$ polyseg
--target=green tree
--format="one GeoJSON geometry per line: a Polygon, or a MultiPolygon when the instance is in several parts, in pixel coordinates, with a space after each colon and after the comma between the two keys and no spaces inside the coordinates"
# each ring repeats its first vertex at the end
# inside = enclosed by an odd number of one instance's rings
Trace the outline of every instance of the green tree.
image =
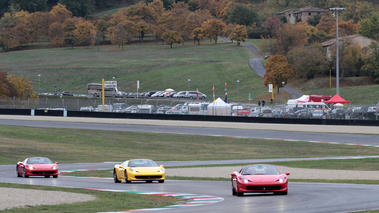
{"type": "Polygon", "coordinates": [[[74,31],[76,28],[75,24],[77,20],[72,18],[67,20],[63,23],[64,35],[64,39],[63,44],[66,45],[70,46],[73,48],[76,43],[77,43],[77,39],[75,34],[74,31]]]}
{"type": "Polygon", "coordinates": [[[230,13],[230,17],[229,18],[232,23],[242,25],[249,26],[255,22],[257,22],[257,14],[253,6],[254,5],[249,5],[241,3],[238,3],[234,5],[230,13]]]}
{"type": "Polygon", "coordinates": [[[11,12],[26,11],[31,12],[46,11],[47,9],[47,0],[9,0],[9,8],[13,11],[11,12]]]}
{"type": "Polygon", "coordinates": [[[379,46],[377,43],[373,42],[370,45],[370,51],[371,53],[364,57],[363,62],[364,60],[364,64],[361,68],[361,71],[362,75],[367,75],[372,76],[375,78],[375,82],[378,83],[379,83],[379,49],[378,51],[379,46]]]}
{"type": "Polygon", "coordinates": [[[76,1],[70,0],[59,0],[59,3],[66,6],[67,9],[72,12],[73,15],[79,17],[85,17],[93,13],[93,6],[91,0],[74,0],[76,1]]]}
{"type": "Polygon", "coordinates": [[[319,44],[308,46],[303,46],[295,48],[289,51],[288,56],[288,61],[291,65],[293,69],[295,76],[300,78],[313,79],[315,75],[323,73],[326,70],[328,70],[328,63],[324,52],[322,48],[319,44]]]}
{"type": "Polygon", "coordinates": [[[359,34],[362,35],[375,39],[379,39],[379,15],[373,15],[371,18],[365,19],[360,22],[359,34]]]}
{"type": "Polygon", "coordinates": [[[282,55],[276,55],[269,57],[268,61],[266,64],[266,72],[264,75],[264,84],[267,88],[269,84],[273,84],[273,88],[277,88],[278,94],[279,92],[279,88],[283,87],[282,81],[283,82],[288,82],[288,79],[292,77],[294,73],[291,66],[287,61],[286,57],[282,55]]]}
{"type": "Polygon", "coordinates": [[[169,31],[163,34],[163,40],[165,40],[166,44],[171,46],[169,47],[172,48],[172,45],[175,43],[179,44],[184,43],[184,40],[183,39],[178,32],[174,31],[169,31]]]}

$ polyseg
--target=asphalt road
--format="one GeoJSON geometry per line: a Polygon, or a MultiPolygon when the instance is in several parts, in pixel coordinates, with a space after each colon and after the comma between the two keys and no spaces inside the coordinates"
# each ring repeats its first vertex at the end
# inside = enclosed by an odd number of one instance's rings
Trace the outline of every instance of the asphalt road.
{"type": "MultiPolygon", "coordinates": [[[[0,182],[19,183],[28,184],[86,188],[93,188],[111,190],[125,190],[170,193],[188,193],[221,197],[223,201],[212,204],[193,207],[181,208],[169,210],[169,212],[183,213],[188,212],[348,212],[375,209],[379,209],[379,202],[377,202],[377,193],[379,189],[379,185],[328,184],[304,183],[290,183],[288,196],[280,196],[269,194],[249,194],[243,197],[231,196],[231,182],[201,181],[180,181],[168,180],[163,184],[154,183],[150,184],[143,183],[121,184],[113,183],[113,179],[81,178],[67,177],[61,176],[57,179],[33,177],[25,179],[16,177],[15,165],[0,165],[0,182]]],[[[44,127],[112,130],[123,131],[162,132],[170,133],[216,135],[223,136],[245,137],[280,138],[291,140],[314,140],[326,142],[333,142],[340,140],[345,143],[357,144],[358,142],[370,145],[379,145],[379,136],[373,135],[350,135],[323,133],[257,130],[205,128],[150,125],[110,124],[78,122],[33,121],[9,120],[0,120],[0,125],[10,125],[44,127]]],[[[91,169],[113,169],[114,162],[86,164],[60,164],[60,170],[91,169]]],[[[181,166],[189,162],[157,162],[170,166],[181,166]]],[[[229,161],[218,161],[215,163],[229,163],[229,161]]]]}

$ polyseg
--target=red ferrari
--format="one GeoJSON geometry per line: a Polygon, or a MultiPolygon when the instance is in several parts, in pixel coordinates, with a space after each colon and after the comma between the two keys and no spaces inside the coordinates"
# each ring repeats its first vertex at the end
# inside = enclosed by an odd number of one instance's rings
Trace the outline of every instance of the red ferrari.
{"type": "Polygon", "coordinates": [[[48,178],[52,175],[54,179],[58,177],[58,164],[57,162],[53,163],[49,158],[43,157],[32,157],[26,159],[22,162],[18,162],[16,167],[17,177],[22,177],[26,178],[30,176],[45,176],[43,177],[48,178]]]}
{"type": "Polygon", "coordinates": [[[239,172],[235,172],[231,174],[232,188],[232,194],[234,195],[241,196],[245,193],[262,193],[273,192],[274,194],[278,194],[287,195],[288,191],[288,177],[289,173],[282,174],[277,167],[273,165],[259,164],[255,164],[253,165],[249,165],[243,166],[239,172]]]}

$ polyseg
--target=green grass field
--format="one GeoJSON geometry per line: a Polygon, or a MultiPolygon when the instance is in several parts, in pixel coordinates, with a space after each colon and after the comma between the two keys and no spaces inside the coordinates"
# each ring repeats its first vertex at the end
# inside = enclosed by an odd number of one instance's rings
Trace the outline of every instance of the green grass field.
{"type": "Polygon", "coordinates": [[[167,45],[162,45],[161,42],[126,45],[123,50],[117,46],[101,46],[99,51],[94,47],[57,48],[49,49],[38,49],[1,53],[0,62],[3,71],[20,76],[28,76],[36,89],[39,85],[41,91],[55,91],[54,85],[57,84],[57,91],[71,91],[85,93],[87,83],[96,82],[101,83],[101,79],[112,80],[114,76],[118,82],[119,91],[135,92],[137,79],[141,82],[139,92],[154,90],[163,90],[170,87],[177,91],[186,90],[194,90],[198,89],[209,97],[212,97],[212,85],[215,84],[216,97],[224,97],[224,82],[228,82],[228,100],[236,100],[238,91],[240,99],[248,99],[248,93],[259,95],[267,94],[267,90],[262,81],[249,67],[247,62],[251,55],[244,47],[229,43],[221,43],[215,45],[204,39],[199,45],[187,41],[184,46],[176,44],[172,49],[167,45]],[[239,87],[237,92],[237,80],[240,80],[239,87]],[[191,79],[190,86],[187,79],[191,79]],[[39,80],[37,74],[41,75],[39,80]]]}
{"type": "Polygon", "coordinates": [[[66,129],[1,126],[0,131],[0,164],[15,164],[27,157],[42,155],[49,157],[54,161],[61,163],[92,162],[117,161],[123,161],[134,158],[149,158],[154,160],[167,161],[245,159],[296,158],[336,156],[378,155],[378,148],[332,144],[327,144],[273,140],[241,138],[204,136],[158,133],[147,133],[112,131],[66,129]]]}

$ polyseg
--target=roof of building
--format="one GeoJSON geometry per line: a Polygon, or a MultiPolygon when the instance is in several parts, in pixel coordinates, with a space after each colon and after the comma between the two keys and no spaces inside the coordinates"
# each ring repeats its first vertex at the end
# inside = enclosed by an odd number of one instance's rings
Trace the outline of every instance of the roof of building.
{"type": "MultiPolygon", "coordinates": [[[[334,45],[336,43],[336,39],[337,38],[333,39],[323,42],[322,45],[324,47],[334,45]]],[[[354,37],[362,36],[357,34],[355,35],[351,35],[340,37],[339,36],[339,41],[347,39],[356,38],[354,37]]]]}
{"type": "Polygon", "coordinates": [[[305,8],[301,8],[289,9],[285,10],[278,13],[277,14],[293,13],[292,12],[294,13],[309,12],[325,12],[326,10],[321,8],[313,7],[303,7],[305,8]]]}

